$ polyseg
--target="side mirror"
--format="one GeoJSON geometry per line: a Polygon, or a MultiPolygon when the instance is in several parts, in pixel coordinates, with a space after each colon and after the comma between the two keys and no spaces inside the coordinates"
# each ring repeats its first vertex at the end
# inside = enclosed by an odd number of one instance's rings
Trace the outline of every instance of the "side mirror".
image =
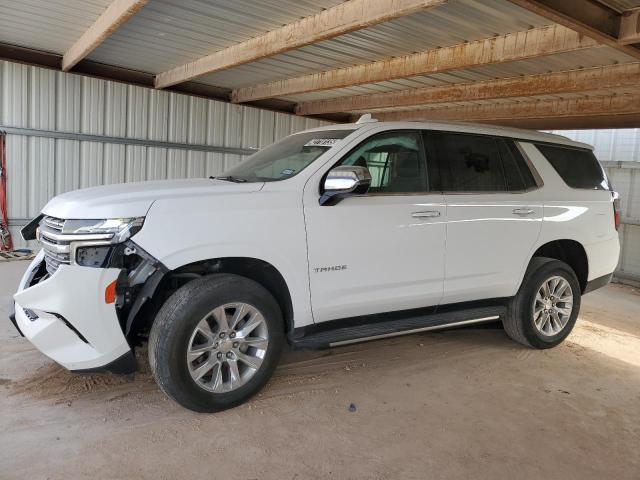
{"type": "Polygon", "coordinates": [[[324,192],[319,200],[319,205],[335,205],[338,201],[347,196],[355,194],[363,194],[367,192],[371,183],[371,175],[369,171],[366,167],[358,166],[338,166],[329,171],[325,179],[323,190],[324,192]]]}

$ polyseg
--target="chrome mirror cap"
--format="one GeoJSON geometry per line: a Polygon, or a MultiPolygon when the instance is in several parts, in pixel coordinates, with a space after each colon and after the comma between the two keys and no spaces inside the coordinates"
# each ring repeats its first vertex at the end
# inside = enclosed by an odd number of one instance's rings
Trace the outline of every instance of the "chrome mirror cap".
{"type": "Polygon", "coordinates": [[[335,191],[340,191],[346,193],[350,193],[359,187],[364,185],[368,188],[371,182],[371,176],[369,171],[366,167],[358,166],[339,166],[329,171],[324,183],[324,192],[335,191]]]}
{"type": "Polygon", "coordinates": [[[331,204],[337,203],[337,200],[349,194],[366,193],[370,185],[372,180],[370,172],[366,167],[358,166],[338,166],[329,171],[324,183],[324,192],[319,201],[320,205],[331,204]]]}

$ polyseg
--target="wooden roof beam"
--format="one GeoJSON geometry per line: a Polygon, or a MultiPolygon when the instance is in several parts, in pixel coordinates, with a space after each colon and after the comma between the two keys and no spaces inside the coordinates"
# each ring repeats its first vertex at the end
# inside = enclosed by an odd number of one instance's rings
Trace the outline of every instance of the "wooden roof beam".
{"type": "Polygon", "coordinates": [[[625,45],[640,43],[640,9],[634,9],[636,10],[627,11],[622,14],[618,43],[625,45]]]}
{"type": "Polygon", "coordinates": [[[491,104],[487,105],[469,105],[457,107],[433,108],[427,108],[377,113],[375,117],[381,121],[407,121],[418,120],[451,121],[473,121],[499,124],[516,120],[540,120],[556,118],[580,118],[601,116],[610,117],[626,115],[640,115],[640,93],[624,94],[614,94],[607,95],[597,95],[574,99],[531,100],[520,102],[491,104]]]}
{"type": "Polygon", "coordinates": [[[414,54],[348,67],[236,89],[232,93],[232,101],[237,103],[351,86],[385,81],[421,75],[428,75],[456,70],[463,70],[482,66],[535,58],[553,54],[568,52],[599,46],[598,42],[559,25],[553,25],[452,46],[432,49],[414,54]]]}
{"type": "MultiPolygon", "coordinates": [[[[628,44],[634,42],[625,42],[623,36],[621,38],[623,19],[629,15],[619,13],[604,4],[595,1],[581,0],[507,0],[512,3],[575,31],[590,37],[602,44],[612,47],[636,59],[640,59],[640,49],[628,44]]],[[[632,20],[624,20],[627,29],[631,26],[632,20]]]]}
{"type": "Polygon", "coordinates": [[[155,84],[156,88],[164,88],[205,75],[231,68],[335,37],[443,4],[448,0],[350,0],[316,14],[283,26],[279,28],[177,67],[157,75],[155,84]]]}
{"type": "Polygon", "coordinates": [[[507,78],[477,82],[412,89],[394,92],[346,97],[339,97],[322,100],[303,102],[296,105],[295,112],[299,115],[316,115],[341,112],[366,111],[396,107],[405,107],[453,102],[462,102],[542,95],[577,93],[631,86],[640,87],[640,63],[618,65],[507,78]]]}
{"type": "Polygon", "coordinates": [[[63,55],[62,66],[62,71],[68,71],[80,61],[86,57],[117,29],[126,22],[142,8],[149,0],[114,0],[98,18],[63,55]]]}

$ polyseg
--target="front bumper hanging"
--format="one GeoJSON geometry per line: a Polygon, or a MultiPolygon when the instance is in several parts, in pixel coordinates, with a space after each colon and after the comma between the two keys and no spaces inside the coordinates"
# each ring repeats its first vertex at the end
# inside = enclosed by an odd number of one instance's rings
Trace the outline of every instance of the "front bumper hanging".
{"type": "Polygon", "coordinates": [[[114,268],[95,268],[72,265],[62,265],[52,276],[31,286],[33,272],[38,269],[43,261],[43,252],[39,252],[22,279],[18,291],[14,296],[15,304],[15,324],[21,334],[43,353],[67,369],[75,371],[101,371],[105,370],[127,373],[135,370],[135,358],[121,328],[114,303],[106,303],[105,294],[106,287],[118,278],[121,270],[114,268]]]}

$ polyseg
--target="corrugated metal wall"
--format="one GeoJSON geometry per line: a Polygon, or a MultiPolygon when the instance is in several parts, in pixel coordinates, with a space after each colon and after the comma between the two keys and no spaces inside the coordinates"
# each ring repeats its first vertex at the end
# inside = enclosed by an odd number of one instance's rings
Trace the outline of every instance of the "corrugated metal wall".
{"type": "MultiPolygon", "coordinates": [[[[0,62],[0,126],[17,127],[182,143],[248,148],[265,146],[293,132],[321,125],[326,122],[221,102],[113,82],[8,62],[0,62]]],[[[234,154],[36,137],[19,135],[7,135],[8,210],[11,230],[16,246],[23,245],[18,232],[20,225],[37,214],[51,197],[67,191],[97,185],[155,179],[201,177],[218,174],[230,166],[242,160],[242,156],[234,154]]]]}
{"type": "Polygon", "coordinates": [[[640,282],[640,129],[620,129],[616,130],[582,130],[556,131],[552,132],[583,142],[594,145],[596,154],[600,161],[604,163],[608,175],[614,188],[621,196],[622,219],[623,223],[619,232],[622,249],[617,275],[622,279],[640,282]]]}
{"type": "Polygon", "coordinates": [[[622,249],[617,273],[620,278],[633,281],[640,282],[640,162],[623,162],[616,164],[612,162],[605,162],[606,170],[614,188],[620,195],[622,215],[622,225],[619,233],[622,249]]]}

